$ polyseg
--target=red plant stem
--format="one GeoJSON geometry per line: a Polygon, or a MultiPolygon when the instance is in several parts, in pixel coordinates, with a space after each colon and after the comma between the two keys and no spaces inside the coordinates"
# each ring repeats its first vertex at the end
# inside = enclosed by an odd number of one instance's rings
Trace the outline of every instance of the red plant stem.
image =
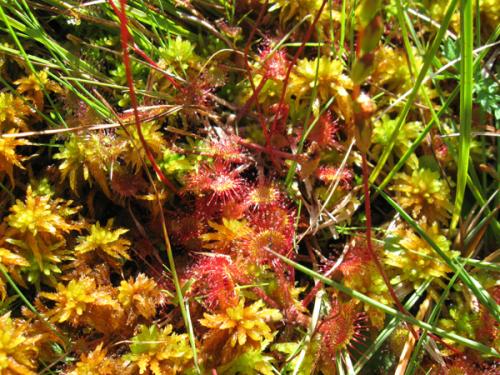
{"type": "MultiPolygon", "coordinates": [[[[371,205],[370,198],[368,166],[367,160],[365,152],[362,152],[362,162],[363,184],[365,199],[366,230],[367,246],[369,254],[376,266],[386,285],[391,296],[399,311],[403,314],[411,316],[401,303],[398,298],[393,288],[390,284],[390,281],[381,263],[372,246],[372,240],[371,233],[372,229],[371,212],[371,205]]],[[[416,340],[418,339],[418,334],[411,325],[407,326],[416,340]]]]}
{"type": "Polygon", "coordinates": [[[292,160],[300,163],[304,161],[304,157],[301,155],[293,154],[285,152],[271,148],[267,148],[262,146],[242,139],[237,139],[237,143],[245,147],[253,149],[257,151],[269,154],[272,156],[284,159],[292,160]]]}
{"type": "Polygon", "coordinates": [[[132,47],[134,51],[138,54],[151,65],[160,71],[165,77],[176,89],[180,89],[181,85],[177,82],[169,75],[162,71],[163,69],[160,68],[156,62],[155,62],[143,51],[134,43],[132,43],[132,47]]]}
{"type": "Polygon", "coordinates": [[[301,302],[303,307],[307,307],[315,297],[320,288],[324,285],[323,284],[320,280],[316,284],[301,302]]]}
{"type": "Polygon", "coordinates": [[[127,0],[120,0],[121,11],[116,7],[112,0],[107,0],[120,20],[121,42],[123,53],[123,59],[130,96],[136,126],[140,141],[153,168],[160,179],[170,190],[177,194],[177,190],[170,180],[165,176],[156,162],[154,157],[142,133],[141,122],[138,109],[138,103],[134,87],[129,53],[128,48],[130,36],[127,26],[126,6],[127,0]]]}
{"type": "MultiPolygon", "coordinates": [[[[315,17],[313,21],[309,27],[303,40],[299,48],[296,52],[291,61],[287,70],[283,83],[283,87],[280,99],[276,113],[279,114],[283,109],[284,102],[286,91],[290,77],[291,72],[297,61],[299,57],[305,48],[305,44],[308,42],[312,35],[313,30],[317,23],[326,4],[328,0],[323,0],[322,4],[315,17]]],[[[279,118],[280,117],[276,116],[271,126],[271,133],[275,132],[279,118]]]]}
{"type": "MultiPolygon", "coordinates": [[[[372,246],[372,231],[371,208],[369,181],[369,175],[367,157],[367,150],[361,150],[362,162],[363,186],[365,199],[364,202],[366,221],[366,228],[367,250],[372,260],[376,266],[388,289],[390,295],[399,311],[403,314],[410,316],[411,315],[400,302],[380,261],[372,246]]],[[[356,59],[359,59],[361,55],[361,49],[362,39],[364,36],[364,28],[361,28],[358,32],[357,36],[356,53],[356,59]]],[[[353,88],[352,99],[356,100],[360,93],[360,85],[356,84],[353,88]]],[[[412,326],[408,324],[408,328],[416,340],[418,340],[418,334],[412,326]]]]}
{"type": "MultiPolygon", "coordinates": [[[[263,88],[265,83],[267,82],[268,78],[265,74],[261,80],[258,86],[256,87],[253,85],[253,92],[252,96],[248,99],[238,113],[235,121],[239,121],[248,111],[252,105],[254,101],[258,98],[258,96],[263,88]]],[[[253,81],[251,80],[252,84],[253,84],[253,81]]]]}
{"type": "MultiPolygon", "coordinates": [[[[244,61],[253,93],[251,98],[247,101],[243,107],[239,112],[236,119],[238,121],[244,116],[251,106],[251,105],[260,92],[267,78],[263,77],[259,85],[260,89],[257,90],[253,81],[252,76],[251,69],[248,60],[248,54],[251,42],[256,32],[257,28],[261,22],[267,8],[268,0],[266,0],[262,6],[257,19],[251,30],[251,31],[244,49],[244,61]]],[[[260,111],[258,111],[258,115],[260,124],[263,132],[266,139],[266,143],[270,143],[270,137],[266,125],[265,121],[260,111]]]]}

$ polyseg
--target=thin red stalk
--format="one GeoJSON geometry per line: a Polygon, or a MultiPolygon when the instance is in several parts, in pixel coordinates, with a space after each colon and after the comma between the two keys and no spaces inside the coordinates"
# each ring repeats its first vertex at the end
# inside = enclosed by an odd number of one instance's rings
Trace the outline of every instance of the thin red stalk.
{"type": "Polygon", "coordinates": [[[180,89],[181,85],[177,82],[169,75],[162,71],[162,69],[143,51],[134,43],[132,43],[132,47],[134,51],[138,54],[151,65],[160,71],[165,77],[176,89],[180,89]]]}
{"type": "Polygon", "coordinates": [[[119,18],[120,22],[121,39],[121,43],[123,51],[123,59],[130,96],[136,126],[140,141],[153,168],[160,179],[169,189],[175,193],[177,193],[177,189],[175,187],[163,173],[157,163],[142,133],[141,122],[138,109],[138,103],[134,87],[129,53],[128,48],[130,36],[127,26],[126,6],[127,0],[120,0],[121,11],[116,7],[112,0],[107,0],[119,18]]]}
{"type": "MultiPolygon", "coordinates": [[[[364,204],[366,220],[366,230],[367,248],[370,256],[376,266],[388,289],[390,295],[399,311],[403,314],[411,316],[411,315],[400,302],[380,261],[372,246],[372,228],[371,207],[369,183],[369,175],[367,157],[367,150],[361,150],[362,160],[363,187],[365,199],[364,200],[364,204]]],[[[358,60],[361,56],[361,45],[365,30],[362,28],[358,31],[356,49],[356,57],[358,60]]],[[[359,97],[360,91],[360,85],[356,84],[353,88],[352,98],[355,100],[359,97]]],[[[418,334],[411,325],[407,325],[410,331],[416,340],[418,339],[418,334]]]]}
{"type": "MultiPolygon", "coordinates": [[[[262,6],[257,19],[252,28],[244,49],[244,61],[253,93],[251,98],[247,101],[243,107],[239,112],[237,116],[237,122],[244,116],[251,106],[251,105],[262,89],[263,85],[268,78],[263,77],[258,87],[262,86],[257,92],[257,90],[253,81],[251,69],[248,60],[248,55],[251,42],[256,32],[257,28],[261,22],[267,8],[268,0],[266,0],[262,6]]],[[[263,132],[266,139],[266,143],[270,143],[270,138],[267,130],[265,121],[259,110],[258,115],[260,124],[263,132]]]]}
{"type": "MultiPolygon", "coordinates": [[[[283,109],[284,101],[287,87],[291,72],[297,61],[299,57],[305,48],[305,45],[309,40],[312,35],[313,30],[316,25],[325,6],[328,0],[323,0],[322,4],[315,17],[313,21],[309,27],[303,40],[299,48],[294,55],[292,60],[289,65],[285,78],[283,82],[283,87],[280,99],[276,113],[279,114],[283,109]]],[[[276,116],[271,126],[271,134],[275,131],[279,118],[280,117],[276,116]]]]}
{"type": "Polygon", "coordinates": [[[262,90],[264,86],[268,79],[269,78],[265,75],[264,75],[261,80],[258,86],[256,88],[253,84],[253,81],[251,80],[253,87],[253,92],[252,96],[248,99],[238,113],[235,121],[239,121],[248,111],[262,90]]]}
{"type": "Polygon", "coordinates": [[[309,304],[315,297],[320,288],[324,285],[323,284],[320,280],[311,290],[307,295],[301,302],[303,307],[307,307],[309,304]]]}
{"type": "MultiPolygon", "coordinates": [[[[393,288],[390,284],[388,277],[378,257],[373,249],[371,233],[372,229],[371,212],[371,205],[370,198],[368,165],[366,157],[366,153],[362,152],[362,162],[363,182],[363,186],[365,198],[366,232],[367,246],[369,254],[376,266],[386,285],[391,296],[399,311],[404,314],[410,315],[408,311],[404,307],[399,300],[393,288]]],[[[418,339],[418,334],[410,324],[408,327],[415,339],[418,339]]]]}
{"type": "Polygon", "coordinates": [[[242,139],[238,139],[237,143],[245,147],[253,149],[261,152],[266,153],[272,156],[284,159],[292,160],[300,163],[304,161],[304,158],[300,155],[292,154],[271,148],[267,148],[251,142],[242,139]]]}

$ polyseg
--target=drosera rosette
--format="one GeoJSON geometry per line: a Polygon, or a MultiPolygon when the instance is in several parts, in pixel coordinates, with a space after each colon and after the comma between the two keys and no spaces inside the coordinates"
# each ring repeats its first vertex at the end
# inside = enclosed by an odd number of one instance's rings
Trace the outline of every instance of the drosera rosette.
{"type": "Polygon", "coordinates": [[[206,205],[202,205],[199,210],[192,207],[189,207],[185,210],[178,212],[173,212],[171,216],[168,219],[167,223],[168,229],[174,243],[179,246],[188,250],[198,251],[203,248],[203,243],[201,237],[204,233],[209,233],[209,228],[205,212],[201,211],[206,205]]]}
{"type": "Polygon", "coordinates": [[[354,175],[352,170],[348,168],[340,169],[336,167],[329,165],[322,165],[318,167],[315,173],[318,180],[325,184],[329,184],[334,183],[338,181],[340,189],[345,190],[349,190],[352,186],[354,175]]]}
{"type": "Polygon", "coordinates": [[[279,100],[283,87],[283,83],[290,63],[287,54],[287,50],[283,47],[278,48],[274,40],[266,39],[261,47],[254,63],[251,67],[251,82],[244,80],[238,84],[240,91],[238,99],[243,105],[239,115],[240,117],[246,113],[254,103],[260,104],[259,110],[261,110],[267,115],[273,114],[272,108],[279,100]]]}
{"type": "Polygon", "coordinates": [[[241,170],[238,168],[233,168],[226,162],[217,158],[213,163],[204,162],[200,163],[197,170],[192,172],[186,176],[184,191],[193,193],[198,196],[209,196],[209,204],[220,202],[225,203],[238,197],[245,191],[247,186],[245,180],[240,176],[241,170]]]}
{"type": "Polygon", "coordinates": [[[275,257],[269,250],[288,257],[293,257],[294,252],[293,243],[295,232],[295,212],[283,205],[276,204],[269,206],[265,206],[253,212],[251,211],[247,214],[250,226],[252,230],[251,234],[242,239],[240,247],[242,256],[260,265],[266,264],[270,264],[275,257]]]}
{"type": "MultiPolygon", "coordinates": [[[[389,231],[389,234],[385,241],[385,252],[384,263],[394,269],[395,276],[391,279],[391,283],[396,285],[408,283],[415,289],[428,280],[432,280],[433,284],[441,288],[446,288],[446,283],[447,275],[451,270],[444,260],[439,257],[431,246],[425,239],[403,224],[400,224],[389,231]]],[[[422,229],[437,246],[451,259],[456,258],[460,252],[451,250],[451,243],[436,221],[431,224],[423,222],[420,225],[422,229]]]]}
{"type": "Polygon", "coordinates": [[[343,302],[335,299],[330,308],[330,312],[318,323],[317,332],[321,337],[320,355],[321,365],[327,367],[334,366],[336,355],[345,350],[353,350],[363,343],[365,338],[364,332],[367,331],[366,320],[366,315],[359,311],[359,304],[354,300],[343,302]]]}
{"type": "MultiPolygon", "coordinates": [[[[393,302],[386,284],[375,263],[371,257],[367,249],[365,240],[360,237],[355,237],[351,242],[345,257],[338,269],[342,276],[343,283],[347,287],[360,292],[375,300],[388,306],[392,306],[393,302]]],[[[385,313],[364,302],[363,309],[366,314],[369,321],[374,328],[379,329],[383,328],[385,317],[385,313]]],[[[373,250],[380,254],[381,248],[377,247],[373,250]]]]}
{"type": "Polygon", "coordinates": [[[187,269],[183,278],[185,285],[189,285],[186,295],[194,297],[195,300],[203,306],[206,311],[213,312],[222,311],[231,306],[236,306],[239,301],[238,285],[242,280],[244,276],[241,271],[239,265],[234,262],[229,256],[218,254],[205,254],[197,257],[196,261],[187,269]]]}
{"type": "Polygon", "coordinates": [[[241,138],[233,134],[226,134],[222,129],[214,128],[218,135],[218,136],[210,139],[205,142],[200,142],[196,145],[196,149],[200,156],[198,156],[198,161],[202,158],[212,158],[212,160],[222,160],[226,163],[230,164],[239,165],[250,161],[250,157],[246,151],[240,144],[245,141],[241,138]]]}
{"type": "Polygon", "coordinates": [[[263,178],[259,178],[257,183],[249,188],[244,201],[249,210],[253,212],[262,208],[267,208],[275,206],[278,207],[286,203],[285,197],[278,184],[274,181],[263,178]]]}
{"type": "MultiPolygon", "coordinates": [[[[333,113],[330,110],[321,115],[306,138],[310,148],[315,143],[321,151],[325,150],[326,151],[333,149],[337,149],[338,150],[342,148],[338,138],[338,134],[340,130],[339,119],[334,117],[333,113]]],[[[311,123],[309,126],[313,126],[314,119],[311,123]]]]}

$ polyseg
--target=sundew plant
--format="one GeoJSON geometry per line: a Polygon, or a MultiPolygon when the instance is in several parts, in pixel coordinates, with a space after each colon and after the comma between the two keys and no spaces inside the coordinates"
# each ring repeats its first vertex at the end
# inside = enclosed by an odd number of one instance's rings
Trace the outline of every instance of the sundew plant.
{"type": "Polygon", "coordinates": [[[499,74],[500,1],[492,0],[86,0],[0,0],[0,374],[133,375],[207,374],[212,375],[498,374],[500,370],[500,265],[499,74]]]}

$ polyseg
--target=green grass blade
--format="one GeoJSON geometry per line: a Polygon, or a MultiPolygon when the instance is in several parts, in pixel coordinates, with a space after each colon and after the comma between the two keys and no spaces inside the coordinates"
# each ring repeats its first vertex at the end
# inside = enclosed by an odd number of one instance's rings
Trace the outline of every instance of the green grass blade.
{"type": "Polygon", "coordinates": [[[473,7],[472,0],[461,0],[461,55],[462,57],[460,67],[460,141],[456,193],[451,225],[452,231],[456,229],[462,208],[467,179],[470,155],[472,116],[473,73],[473,7]]]}
{"type": "MultiPolygon", "coordinates": [[[[365,351],[354,367],[354,371],[357,375],[367,363],[376,353],[390,336],[400,322],[400,319],[397,317],[393,317],[386,326],[379,334],[377,337],[365,351]]],[[[410,296],[404,306],[406,310],[411,309],[419,300],[430,285],[433,280],[427,280],[410,296]]]]}
{"type": "Polygon", "coordinates": [[[402,313],[398,310],[388,306],[373,299],[360,292],[347,287],[339,282],[332,280],[282,255],[271,250],[266,250],[280,259],[285,263],[293,267],[297,270],[311,277],[316,278],[325,284],[329,285],[351,297],[355,298],[387,314],[398,318],[416,326],[421,329],[429,331],[439,336],[450,340],[478,351],[484,354],[500,358],[500,354],[496,350],[478,342],[444,330],[427,323],[419,320],[412,316],[402,313]]]}
{"type": "Polygon", "coordinates": [[[381,195],[401,216],[433,249],[446,263],[451,270],[455,273],[457,273],[462,282],[467,286],[478,299],[490,312],[495,319],[500,322],[500,308],[496,302],[477,280],[467,273],[460,261],[456,258],[452,259],[448,257],[436,243],[427,235],[413,218],[409,215],[391,198],[381,190],[374,186],[381,195]]]}
{"type": "MultiPolygon", "coordinates": [[[[434,324],[439,315],[441,308],[447,297],[452,287],[455,283],[458,277],[458,274],[454,274],[448,284],[445,290],[441,294],[439,299],[437,303],[434,307],[428,319],[428,323],[434,324]]],[[[424,332],[420,337],[414,349],[406,371],[405,375],[413,375],[417,369],[419,363],[418,359],[422,348],[427,338],[427,332],[424,332]]]]}
{"type": "Polygon", "coordinates": [[[425,56],[423,65],[415,82],[415,84],[410,94],[402,111],[398,117],[398,122],[390,138],[389,143],[382,153],[370,177],[370,183],[375,182],[386,163],[389,156],[395,144],[396,139],[400,129],[404,123],[413,103],[416,98],[423,81],[439,48],[442,40],[446,32],[458,0],[452,0],[445,15],[441,26],[433,42],[425,56]]]}

